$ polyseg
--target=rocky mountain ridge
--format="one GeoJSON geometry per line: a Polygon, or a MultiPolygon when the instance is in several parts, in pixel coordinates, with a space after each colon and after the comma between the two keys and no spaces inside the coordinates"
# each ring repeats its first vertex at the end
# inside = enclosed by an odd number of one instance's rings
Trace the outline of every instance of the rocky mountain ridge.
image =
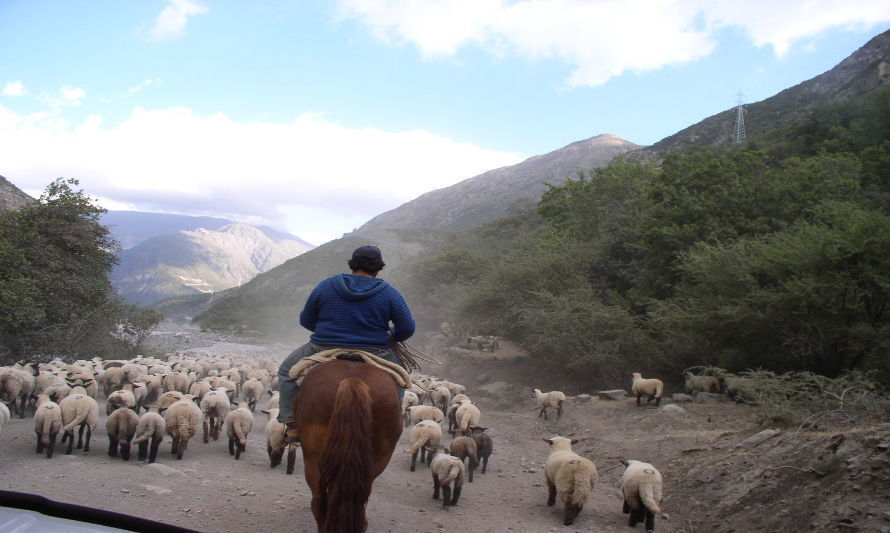
{"type": "Polygon", "coordinates": [[[22,191],[4,177],[0,175],[0,211],[15,209],[35,200],[22,191]]]}

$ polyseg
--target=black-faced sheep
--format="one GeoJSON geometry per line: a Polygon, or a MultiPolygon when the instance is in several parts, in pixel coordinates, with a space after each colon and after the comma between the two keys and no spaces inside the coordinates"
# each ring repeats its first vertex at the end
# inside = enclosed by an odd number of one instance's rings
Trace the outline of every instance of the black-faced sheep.
{"type": "Polygon", "coordinates": [[[171,453],[175,454],[178,460],[182,459],[190,438],[196,434],[203,418],[201,410],[190,395],[185,394],[181,399],[170,406],[164,413],[166,431],[172,438],[171,453]]]}
{"type": "Polygon", "coordinates": [[[447,507],[457,505],[461,493],[465,468],[464,463],[458,458],[448,454],[448,449],[438,445],[432,447],[430,465],[434,487],[433,499],[439,499],[440,487],[442,491],[443,508],[447,509],[447,507]]]}
{"type": "Polygon", "coordinates": [[[655,513],[661,513],[659,505],[662,499],[662,478],[660,473],[652,464],[634,460],[622,461],[627,467],[622,477],[621,485],[624,498],[623,512],[630,515],[628,524],[632,527],[636,526],[638,522],[645,522],[646,532],[654,531],[655,513]]]}
{"type": "Polygon", "coordinates": [[[157,406],[148,406],[148,411],[139,417],[134,437],[132,443],[138,445],[138,461],[145,461],[147,457],[149,463],[154,463],[156,459],[159,446],[163,439],[165,428],[165,422],[163,417],[159,414],[157,406]]]}
{"type": "Polygon", "coordinates": [[[49,399],[48,395],[42,394],[38,396],[37,405],[34,417],[34,423],[37,440],[36,453],[41,454],[46,448],[46,458],[52,458],[58,434],[62,427],[62,414],[60,406],[49,399]]]}
{"type": "Polygon", "coordinates": [[[564,525],[568,526],[572,524],[590,495],[597,480],[597,470],[593,462],[573,452],[571,446],[578,441],[560,437],[555,437],[548,439],[542,439],[552,447],[545,465],[546,480],[549,492],[547,503],[548,507],[554,505],[558,493],[565,506],[564,525]]]}
{"type": "Polygon", "coordinates": [[[208,444],[210,436],[214,440],[218,440],[224,420],[230,408],[230,400],[226,388],[222,387],[206,393],[200,403],[200,407],[203,417],[203,442],[208,444]]]}
{"type": "Polygon", "coordinates": [[[475,426],[471,426],[469,429],[469,437],[473,439],[477,447],[477,456],[482,466],[481,473],[485,475],[491,453],[493,452],[493,442],[491,436],[483,432],[489,428],[475,426]]]}
{"type": "Polygon", "coordinates": [[[468,399],[462,400],[455,413],[456,427],[450,433],[456,436],[464,435],[469,432],[470,426],[478,426],[481,421],[481,411],[468,399]]]}
{"type": "Polygon", "coordinates": [[[421,463],[424,463],[428,452],[434,447],[440,444],[442,436],[442,432],[441,427],[438,422],[427,420],[423,420],[413,426],[409,437],[410,445],[404,451],[411,454],[410,471],[415,471],[417,455],[419,451],[421,463]]]}
{"type": "Polygon", "coordinates": [[[471,437],[461,436],[454,439],[450,445],[450,451],[451,455],[466,463],[468,474],[468,481],[473,483],[474,472],[479,463],[477,452],[477,446],[475,441],[471,437]]]}
{"type": "Polygon", "coordinates": [[[274,468],[281,463],[285,450],[288,450],[288,456],[286,474],[293,474],[296,457],[296,445],[289,442],[286,436],[286,425],[277,421],[279,410],[277,407],[272,409],[260,411],[269,415],[269,420],[267,423],[265,430],[267,442],[267,451],[270,461],[270,467],[274,468]]]}
{"type": "Polygon", "coordinates": [[[444,419],[444,415],[441,410],[433,406],[417,405],[408,408],[409,420],[412,425],[424,420],[430,420],[440,424],[444,419]]]}
{"type": "Polygon", "coordinates": [[[246,450],[247,437],[252,428],[254,420],[253,416],[247,402],[240,402],[237,409],[230,411],[225,418],[224,425],[228,439],[228,447],[230,455],[234,455],[236,460],[240,459],[240,455],[246,450]]]}
{"type": "Polygon", "coordinates": [[[107,417],[106,426],[109,442],[108,455],[111,457],[118,457],[118,446],[120,449],[120,455],[123,460],[128,461],[130,457],[130,445],[137,428],[139,417],[132,409],[126,406],[120,406],[107,417]]]}
{"type": "Polygon", "coordinates": [[[540,407],[539,416],[547,420],[547,409],[552,408],[556,410],[557,414],[557,419],[560,419],[563,413],[563,405],[566,399],[566,395],[560,391],[552,391],[544,394],[540,389],[533,389],[536,398],[540,407]]]}
{"type": "Polygon", "coordinates": [[[254,412],[256,408],[256,404],[262,396],[264,391],[264,386],[258,379],[250,378],[245,381],[242,385],[241,390],[242,397],[247,404],[250,411],[254,412]]]}
{"type": "Polygon", "coordinates": [[[99,413],[98,404],[95,399],[87,395],[85,388],[77,386],[73,388],[70,394],[60,401],[59,405],[62,411],[63,425],[62,429],[63,433],[62,442],[70,438],[65,454],[71,454],[73,450],[74,436],[74,428],[79,426],[77,448],[82,449],[85,453],[89,452],[89,447],[92,433],[97,426],[99,413]],[[86,438],[84,442],[84,430],[86,430],[86,438]]]}
{"type": "Polygon", "coordinates": [[[641,405],[641,397],[644,395],[648,396],[647,401],[647,406],[653,398],[656,400],[655,405],[657,408],[663,395],[664,386],[662,381],[658,379],[644,379],[640,373],[632,373],[632,389],[633,393],[636,397],[637,405],[641,405]]]}

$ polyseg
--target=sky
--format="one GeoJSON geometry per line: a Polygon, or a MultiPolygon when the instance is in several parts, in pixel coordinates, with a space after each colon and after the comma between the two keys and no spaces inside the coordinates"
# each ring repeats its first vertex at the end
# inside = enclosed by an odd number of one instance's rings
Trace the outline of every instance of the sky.
{"type": "Polygon", "coordinates": [[[315,244],[327,242],[420,195],[604,132],[646,146],[742,101],[756,102],[828,70],[890,26],[890,3],[886,0],[445,0],[107,0],[0,0],[0,175],[35,197],[56,177],[72,177],[105,208],[216,216],[279,227],[315,244]]]}

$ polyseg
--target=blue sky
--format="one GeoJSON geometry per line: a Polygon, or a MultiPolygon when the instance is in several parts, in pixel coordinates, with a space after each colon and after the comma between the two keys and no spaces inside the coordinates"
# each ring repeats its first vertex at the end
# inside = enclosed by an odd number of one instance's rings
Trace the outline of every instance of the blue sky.
{"type": "Polygon", "coordinates": [[[890,2],[867,0],[846,1],[612,0],[381,0],[289,1],[140,0],[100,2],[1,0],[0,11],[0,174],[34,195],[56,176],[78,177],[84,189],[106,207],[223,216],[280,227],[318,244],[336,237],[422,193],[604,132],[641,144],[649,144],[733,105],[739,92],[751,103],[826,71],[890,25],[890,2]]]}

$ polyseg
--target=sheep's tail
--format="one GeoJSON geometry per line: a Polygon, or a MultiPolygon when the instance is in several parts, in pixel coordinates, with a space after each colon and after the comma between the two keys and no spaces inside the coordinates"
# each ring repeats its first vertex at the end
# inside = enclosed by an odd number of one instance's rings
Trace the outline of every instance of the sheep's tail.
{"type": "Polygon", "coordinates": [[[449,486],[457,478],[461,471],[460,465],[457,463],[452,463],[449,468],[448,474],[444,478],[440,480],[440,484],[444,486],[449,486]]]}
{"type": "Polygon", "coordinates": [[[565,464],[558,474],[557,489],[563,496],[564,501],[580,508],[589,497],[593,488],[594,480],[585,465],[578,459],[574,459],[565,464]]]}
{"type": "Polygon", "coordinates": [[[49,444],[49,437],[52,430],[53,421],[51,415],[50,417],[48,413],[44,413],[42,428],[41,433],[41,441],[43,445],[48,446],[49,444]]]}
{"type": "Polygon", "coordinates": [[[86,419],[88,415],[90,410],[88,406],[78,406],[75,413],[75,417],[69,424],[65,425],[62,429],[64,431],[72,431],[76,427],[82,424],[86,419]]]}
{"type": "Polygon", "coordinates": [[[638,490],[640,498],[644,506],[650,511],[654,513],[661,513],[661,510],[654,497],[654,489],[652,483],[641,483],[638,490]]]}
{"type": "Polygon", "coordinates": [[[663,395],[663,387],[664,387],[663,383],[659,380],[656,384],[656,397],[660,399],[663,395]]]}
{"type": "MultiPolygon", "coordinates": [[[[148,424],[142,428],[143,432],[136,435],[132,441],[133,444],[138,444],[149,439],[154,433],[153,429],[148,424]]],[[[137,432],[139,431],[139,427],[137,425],[137,432]]]]}
{"type": "Polygon", "coordinates": [[[419,438],[412,443],[409,447],[405,449],[405,453],[415,453],[423,447],[431,438],[431,434],[428,432],[422,432],[419,436],[419,438]]]}
{"type": "Polygon", "coordinates": [[[477,465],[479,464],[478,455],[476,450],[470,449],[468,453],[468,456],[470,460],[470,464],[473,465],[477,465]]]}
{"type": "Polygon", "coordinates": [[[233,426],[234,424],[234,431],[237,437],[239,444],[246,447],[247,436],[242,425],[242,420],[235,420],[233,426]]]}
{"type": "Polygon", "coordinates": [[[349,533],[363,531],[365,526],[365,507],[371,492],[372,447],[366,442],[372,432],[371,423],[372,415],[369,385],[358,379],[346,377],[338,386],[329,423],[329,431],[324,450],[319,461],[320,469],[319,492],[321,496],[320,509],[325,518],[325,529],[330,533],[349,533]]]}

